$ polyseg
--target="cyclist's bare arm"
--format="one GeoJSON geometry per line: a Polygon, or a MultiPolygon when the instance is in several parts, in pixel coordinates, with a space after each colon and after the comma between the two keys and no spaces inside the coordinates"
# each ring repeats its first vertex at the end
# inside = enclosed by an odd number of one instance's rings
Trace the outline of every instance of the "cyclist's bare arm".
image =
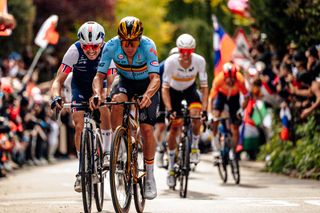
{"type": "Polygon", "coordinates": [[[207,111],[208,101],[208,88],[207,86],[205,87],[200,87],[200,90],[202,94],[202,111],[207,111]]]}
{"type": "MultiPolygon", "coordinates": [[[[103,82],[105,78],[105,74],[103,73],[97,72],[97,73],[94,78],[93,80],[92,87],[94,95],[98,95],[101,99],[104,95],[103,88],[103,82]]],[[[109,86],[109,81],[108,83],[108,88],[109,86]]]]}
{"type": "Polygon", "coordinates": [[[57,72],[57,75],[53,82],[51,90],[52,97],[61,96],[61,92],[63,85],[63,84],[66,79],[68,75],[69,74],[62,71],[63,67],[64,66],[60,66],[57,72]]]}
{"type": "Polygon", "coordinates": [[[140,108],[143,108],[148,107],[151,103],[151,99],[159,89],[160,87],[160,78],[159,74],[153,73],[152,72],[149,76],[150,82],[146,91],[144,94],[142,99],[140,103],[140,108]]]}

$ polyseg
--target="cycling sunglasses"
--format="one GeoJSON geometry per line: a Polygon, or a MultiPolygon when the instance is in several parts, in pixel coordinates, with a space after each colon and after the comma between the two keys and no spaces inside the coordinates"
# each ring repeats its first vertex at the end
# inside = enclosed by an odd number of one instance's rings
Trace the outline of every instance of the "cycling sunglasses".
{"type": "Polygon", "coordinates": [[[194,52],[194,49],[185,49],[181,48],[180,50],[179,48],[179,52],[184,55],[186,54],[189,55],[194,52]]]}
{"type": "Polygon", "coordinates": [[[91,49],[95,51],[99,49],[100,48],[100,44],[90,45],[83,44],[82,47],[84,51],[87,51],[91,49]]]}
{"type": "Polygon", "coordinates": [[[124,47],[129,47],[129,45],[132,47],[138,47],[140,44],[140,40],[121,40],[121,46],[124,47]]]}

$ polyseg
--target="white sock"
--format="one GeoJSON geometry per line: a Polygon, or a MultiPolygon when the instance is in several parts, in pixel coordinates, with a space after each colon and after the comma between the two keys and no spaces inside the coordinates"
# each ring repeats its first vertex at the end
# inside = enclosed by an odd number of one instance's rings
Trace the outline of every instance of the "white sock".
{"type": "Polygon", "coordinates": [[[80,158],[80,153],[81,152],[77,151],[77,156],[79,160],[80,158]]]}
{"type": "Polygon", "coordinates": [[[219,138],[219,134],[217,134],[217,135],[213,137],[211,143],[213,150],[214,151],[220,151],[220,145],[219,138]]]}
{"type": "Polygon", "coordinates": [[[104,152],[109,152],[109,154],[111,149],[112,135],[112,130],[110,129],[108,130],[101,130],[103,143],[103,148],[104,152]]]}
{"type": "Polygon", "coordinates": [[[149,179],[154,177],[153,172],[154,174],[154,164],[146,164],[146,178],[149,179]]]}
{"type": "Polygon", "coordinates": [[[194,149],[198,149],[199,147],[198,142],[199,144],[199,141],[200,135],[194,135],[193,133],[192,138],[192,144],[191,148],[194,149]]]}
{"type": "Polygon", "coordinates": [[[169,171],[174,169],[175,160],[175,156],[176,152],[175,150],[169,150],[169,168],[168,169],[169,171]]]}

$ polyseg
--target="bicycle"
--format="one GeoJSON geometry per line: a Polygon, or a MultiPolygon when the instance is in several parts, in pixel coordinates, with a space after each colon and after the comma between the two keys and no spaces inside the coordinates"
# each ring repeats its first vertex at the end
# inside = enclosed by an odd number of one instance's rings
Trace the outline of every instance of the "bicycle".
{"type": "Polygon", "coordinates": [[[84,211],[87,213],[91,212],[92,200],[92,185],[97,210],[101,212],[103,207],[104,193],[104,178],[106,174],[107,170],[103,170],[103,158],[102,139],[100,125],[100,117],[99,113],[95,113],[98,111],[91,111],[87,102],[81,103],[67,103],[63,104],[63,108],[79,108],[85,110],[84,119],[84,128],[82,132],[80,147],[80,169],[82,192],[82,196],[84,211]]]}
{"type": "MultiPolygon", "coordinates": [[[[187,191],[189,175],[191,168],[190,157],[190,153],[192,141],[192,131],[191,120],[194,119],[200,119],[203,117],[199,116],[190,116],[190,112],[188,108],[187,103],[184,99],[181,103],[182,103],[182,116],[176,116],[176,118],[183,118],[183,124],[182,128],[181,137],[179,138],[179,142],[177,147],[177,151],[176,162],[174,169],[175,175],[175,180],[178,180],[180,183],[180,188],[179,193],[180,197],[185,198],[186,198],[187,194],[187,191]]],[[[168,129],[170,129],[171,124],[170,123],[168,129]]],[[[175,190],[175,186],[173,186],[172,189],[175,190]]]]}
{"type": "Polygon", "coordinates": [[[229,164],[231,168],[231,172],[234,180],[236,184],[240,184],[240,175],[239,162],[232,147],[233,147],[233,143],[231,131],[228,129],[227,124],[228,117],[224,117],[220,118],[213,118],[212,122],[213,121],[219,121],[218,131],[218,135],[219,141],[222,146],[220,153],[221,159],[220,157],[214,165],[218,167],[219,175],[223,182],[226,183],[228,178],[227,165],[229,164]],[[230,155],[234,155],[231,158],[230,155]]]}
{"type": "Polygon", "coordinates": [[[143,155],[143,144],[141,138],[139,119],[139,107],[137,99],[141,97],[134,96],[134,101],[120,102],[106,102],[106,105],[124,105],[124,110],[122,124],[116,128],[111,149],[110,162],[110,181],[111,195],[114,208],[117,213],[128,212],[130,207],[132,195],[132,189],[133,191],[134,201],[136,210],[138,213],[142,213],[145,206],[144,187],[146,171],[145,170],[145,165],[143,155]],[[134,116],[130,112],[132,104],[134,107],[134,116]]]}

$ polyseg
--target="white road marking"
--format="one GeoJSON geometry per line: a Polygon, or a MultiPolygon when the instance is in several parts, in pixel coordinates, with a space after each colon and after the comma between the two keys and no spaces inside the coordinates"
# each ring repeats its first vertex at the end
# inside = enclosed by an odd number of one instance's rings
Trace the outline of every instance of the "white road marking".
{"type": "Polygon", "coordinates": [[[313,205],[320,206],[320,200],[305,200],[304,202],[308,204],[313,205]]]}

